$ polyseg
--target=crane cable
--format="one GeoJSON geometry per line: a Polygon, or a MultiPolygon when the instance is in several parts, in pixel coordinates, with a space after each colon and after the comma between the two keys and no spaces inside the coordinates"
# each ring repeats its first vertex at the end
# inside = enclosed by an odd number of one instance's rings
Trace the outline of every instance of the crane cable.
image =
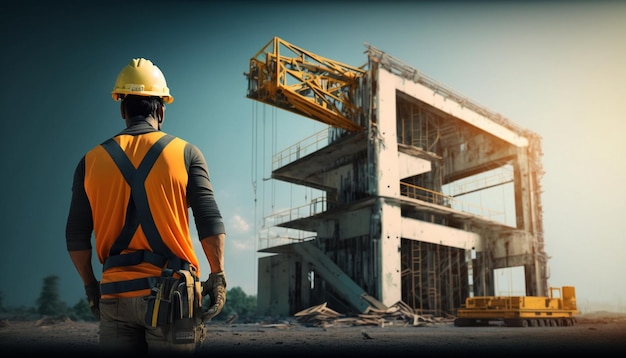
{"type": "MultiPolygon", "coordinates": [[[[257,251],[260,238],[259,228],[265,228],[266,192],[265,182],[271,180],[271,159],[268,169],[266,149],[268,148],[267,138],[270,138],[269,148],[271,153],[275,153],[277,149],[277,136],[278,132],[277,115],[277,110],[275,107],[263,105],[259,108],[257,101],[252,101],[252,112],[251,165],[251,180],[254,196],[254,220],[255,252],[257,251]],[[268,126],[267,112],[268,106],[270,109],[270,122],[268,126]],[[259,187],[258,182],[260,174],[262,183],[260,190],[261,194],[258,193],[259,187]],[[261,212],[261,223],[258,222],[259,204],[261,212]],[[261,118],[259,118],[259,111],[261,111],[261,118]],[[264,173],[269,172],[267,176],[264,173]],[[266,133],[269,129],[270,133],[266,133]]],[[[272,180],[270,191],[270,198],[271,214],[275,210],[276,200],[276,183],[272,180]]]]}
{"type": "MultiPolygon", "coordinates": [[[[257,206],[257,188],[258,166],[258,162],[256,158],[256,148],[258,145],[258,129],[257,106],[256,102],[252,101],[252,111],[251,115],[252,123],[251,154],[251,182],[253,190],[254,200],[254,209],[253,232],[253,239],[254,251],[253,249],[254,260],[256,263],[258,248],[258,241],[257,216],[258,209],[257,206]]],[[[257,275],[257,266],[255,263],[253,273],[253,280],[258,280],[257,275]]]]}

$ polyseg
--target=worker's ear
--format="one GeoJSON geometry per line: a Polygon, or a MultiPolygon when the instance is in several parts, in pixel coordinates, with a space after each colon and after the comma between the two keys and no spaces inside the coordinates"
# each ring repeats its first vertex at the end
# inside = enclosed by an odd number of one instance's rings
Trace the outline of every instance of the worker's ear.
{"type": "Polygon", "coordinates": [[[162,124],[164,120],[165,112],[165,105],[163,104],[159,106],[158,111],[158,120],[159,124],[162,124]]]}
{"type": "Polygon", "coordinates": [[[125,105],[123,100],[121,101],[120,102],[120,108],[121,116],[125,121],[127,118],[127,117],[125,105]]]}

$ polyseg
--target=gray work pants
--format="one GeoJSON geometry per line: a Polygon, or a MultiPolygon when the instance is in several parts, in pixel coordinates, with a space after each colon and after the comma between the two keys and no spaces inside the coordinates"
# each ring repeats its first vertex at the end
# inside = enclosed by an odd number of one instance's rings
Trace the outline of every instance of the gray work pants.
{"type": "Polygon", "coordinates": [[[140,355],[164,353],[170,351],[194,353],[204,340],[205,332],[204,326],[200,321],[196,328],[196,343],[178,344],[171,343],[170,335],[167,329],[151,327],[145,323],[145,317],[147,306],[147,296],[142,297],[101,299],[99,305],[101,315],[100,324],[100,348],[107,351],[123,351],[125,355],[132,352],[140,355]]]}

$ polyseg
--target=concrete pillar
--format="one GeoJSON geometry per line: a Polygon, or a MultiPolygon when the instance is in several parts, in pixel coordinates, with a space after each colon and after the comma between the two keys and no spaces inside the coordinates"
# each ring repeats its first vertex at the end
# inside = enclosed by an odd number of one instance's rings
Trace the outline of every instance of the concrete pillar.
{"type": "Polygon", "coordinates": [[[389,307],[401,300],[401,229],[401,211],[398,206],[389,204],[384,198],[389,197],[395,198],[400,196],[400,187],[396,118],[396,93],[395,76],[383,69],[379,69],[378,73],[376,106],[378,123],[371,127],[370,140],[370,160],[376,163],[377,179],[373,189],[378,198],[372,213],[372,223],[378,222],[379,228],[373,227],[372,234],[372,239],[378,241],[379,300],[389,307]]]}

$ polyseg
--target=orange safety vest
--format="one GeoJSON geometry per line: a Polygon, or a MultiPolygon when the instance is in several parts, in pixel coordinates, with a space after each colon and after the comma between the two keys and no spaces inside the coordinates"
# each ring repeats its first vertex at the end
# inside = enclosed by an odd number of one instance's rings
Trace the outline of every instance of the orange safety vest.
{"type": "Polygon", "coordinates": [[[163,268],[188,269],[198,274],[198,260],[193,247],[189,229],[189,218],[186,191],[188,176],[184,155],[185,140],[160,132],[151,132],[140,135],[120,135],[107,141],[91,150],[85,157],[85,188],[92,210],[97,255],[103,266],[101,285],[102,297],[134,297],[148,294],[163,268]]]}

